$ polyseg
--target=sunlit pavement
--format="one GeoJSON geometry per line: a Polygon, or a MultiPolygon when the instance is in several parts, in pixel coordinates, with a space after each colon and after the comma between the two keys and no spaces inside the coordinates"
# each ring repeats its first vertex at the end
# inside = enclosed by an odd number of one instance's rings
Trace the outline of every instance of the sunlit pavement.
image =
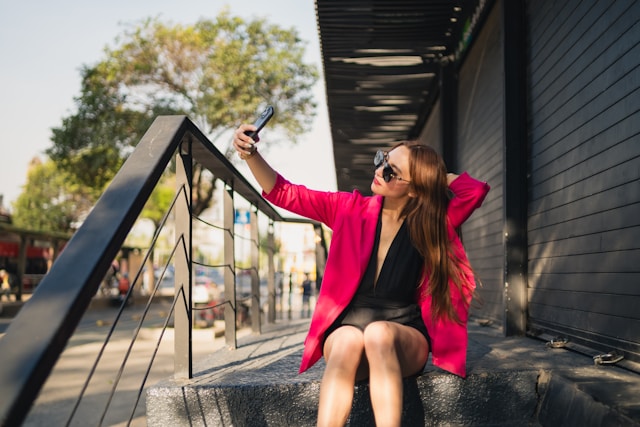
{"type": "MultiPolygon", "coordinates": [[[[145,393],[139,390],[146,375],[145,388],[173,375],[173,329],[161,330],[170,308],[168,303],[154,303],[146,316],[136,342],[130,349],[133,332],[138,328],[144,309],[142,305],[125,308],[89,384],[70,424],[75,426],[98,425],[101,418],[104,426],[127,425],[139,395],[139,402],[133,416],[132,426],[146,426],[145,393]],[[119,375],[120,379],[107,410],[106,405],[119,375]],[[127,353],[131,353],[125,366],[120,373],[122,363],[127,353]],[[148,363],[156,351],[152,366],[147,377],[148,363]]],[[[117,308],[106,306],[87,311],[47,381],[23,425],[28,426],[57,426],[66,424],[73,409],[117,313],[117,308]]],[[[194,363],[225,346],[224,337],[215,338],[216,332],[221,326],[218,322],[214,327],[193,330],[192,341],[194,363]]],[[[4,333],[11,319],[0,317],[0,334],[4,333]]],[[[249,328],[238,330],[238,337],[251,333],[249,328]]]]}

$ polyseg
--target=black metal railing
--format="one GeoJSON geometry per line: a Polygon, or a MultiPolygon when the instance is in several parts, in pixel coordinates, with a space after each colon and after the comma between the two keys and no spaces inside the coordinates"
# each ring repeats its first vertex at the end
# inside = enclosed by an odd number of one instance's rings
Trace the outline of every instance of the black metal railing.
{"type": "MultiPolygon", "coordinates": [[[[147,292],[145,306],[114,380],[97,424],[102,425],[138,335],[143,326],[169,263],[174,267],[175,294],[162,326],[156,349],[149,358],[146,374],[141,379],[129,422],[134,416],[164,331],[172,322],[174,331],[174,378],[192,378],[192,332],[194,317],[194,305],[192,299],[193,267],[198,264],[193,260],[193,223],[200,220],[191,214],[193,166],[198,164],[207,169],[224,185],[222,193],[222,223],[224,255],[223,264],[209,267],[222,267],[224,271],[224,300],[217,303],[224,307],[224,337],[228,347],[235,348],[238,305],[246,299],[253,332],[259,333],[261,320],[260,285],[258,274],[259,251],[258,214],[268,219],[267,246],[262,248],[267,254],[267,319],[274,322],[276,317],[273,222],[285,220],[185,116],[164,116],[156,119],[81,226],[68,243],[34,293],[12,321],[4,336],[0,340],[0,426],[15,426],[23,422],[37,396],[95,296],[105,275],[169,163],[176,158],[176,195],[161,224],[173,216],[175,244],[161,274],[147,292]],[[251,267],[245,269],[251,275],[251,291],[249,296],[236,296],[236,265],[234,244],[235,194],[251,205],[250,215],[251,267]]],[[[140,290],[143,272],[159,236],[161,226],[156,232],[138,271],[133,274],[131,283],[86,380],[72,406],[67,424],[72,420],[123,312],[140,290]]]]}

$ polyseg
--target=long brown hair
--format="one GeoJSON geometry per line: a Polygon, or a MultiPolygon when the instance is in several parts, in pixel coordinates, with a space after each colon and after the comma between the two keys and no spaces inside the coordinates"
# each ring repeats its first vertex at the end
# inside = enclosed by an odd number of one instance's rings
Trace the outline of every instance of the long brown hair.
{"type": "Polygon", "coordinates": [[[447,212],[450,196],[447,179],[447,171],[443,159],[430,147],[414,141],[404,141],[395,146],[406,146],[410,150],[409,165],[412,191],[416,197],[411,197],[403,209],[402,214],[406,219],[412,242],[424,259],[424,274],[428,280],[426,289],[420,290],[432,296],[431,306],[433,318],[445,317],[451,320],[460,321],[451,301],[449,281],[453,281],[460,292],[465,285],[460,260],[455,256],[447,230],[447,212]]]}

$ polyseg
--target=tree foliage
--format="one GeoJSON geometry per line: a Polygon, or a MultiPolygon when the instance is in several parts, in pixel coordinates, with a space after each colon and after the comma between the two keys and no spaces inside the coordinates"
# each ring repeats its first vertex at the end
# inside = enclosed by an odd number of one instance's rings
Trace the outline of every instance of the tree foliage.
{"type": "MultiPolygon", "coordinates": [[[[105,58],[95,65],[82,69],[82,91],[76,99],[77,112],[63,119],[60,127],[53,129],[52,146],[46,153],[73,179],[100,194],[113,177],[156,116],[162,114],[187,114],[215,144],[218,137],[242,122],[252,121],[256,114],[267,104],[273,105],[277,112],[269,127],[277,127],[292,139],[308,129],[315,112],[312,89],[318,77],[316,67],[303,62],[304,44],[293,29],[284,29],[260,19],[248,21],[224,11],[215,20],[202,20],[192,25],[174,25],[164,23],[155,18],[144,20],[126,31],[117,39],[114,47],[105,49],[105,58]]],[[[194,213],[198,214],[211,204],[215,178],[196,165],[194,172],[194,213]]],[[[220,148],[230,158],[230,146],[220,148]]]]}
{"type": "Polygon", "coordinates": [[[15,226],[37,231],[52,232],[72,232],[76,223],[82,219],[78,216],[88,211],[93,203],[93,199],[83,186],[79,186],[73,182],[65,172],[58,169],[56,164],[50,160],[43,163],[36,158],[30,165],[24,190],[13,204],[13,221],[15,226]]]}
{"type": "Polygon", "coordinates": [[[52,129],[53,146],[48,149],[47,153],[56,163],[59,169],[67,173],[73,180],[87,188],[96,200],[121,167],[125,159],[152,121],[156,112],[172,112],[159,106],[153,106],[147,111],[136,111],[126,107],[127,96],[118,92],[117,88],[107,84],[98,68],[83,68],[82,73],[82,84],[81,95],[76,98],[77,113],[63,119],[61,127],[52,129]]]}
{"type": "Polygon", "coordinates": [[[108,79],[119,83],[136,96],[131,102],[143,109],[150,105],[170,105],[177,110],[184,110],[205,133],[211,136],[248,119],[252,119],[258,110],[268,104],[275,105],[277,113],[270,125],[278,125],[292,136],[307,129],[316,109],[311,90],[318,77],[316,67],[303,63],[304,47],[295,30],[281,28],[262,19],[248,21],[222,12],[215,21],[203,20],[191,26],[169,26],[155,19],[150,19],[125,34],[119,46],[107,51],[107,59],[99,65],[108,79]]]}
{"type": "Polygon", "coordinates": [[[176,186],[174,176],[171,176],[164,174],[159,183],[154,189],[141,214],[141,216],[152,221],[156,229],[160,228],[161,222],[170,206],[176,192],[176,186]]]}

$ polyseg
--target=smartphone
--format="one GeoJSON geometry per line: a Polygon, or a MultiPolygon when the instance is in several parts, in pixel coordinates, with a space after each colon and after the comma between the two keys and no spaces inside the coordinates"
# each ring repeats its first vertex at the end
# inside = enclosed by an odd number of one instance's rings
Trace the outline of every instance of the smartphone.
{"type": "Polygon", "coordinates": [[[254,123],[257,129],[254,131],[245,131],[245,134],[253,138],[258,134],[271,118],[274,113],[274,108],[269,105],[259,116],[254,123]]]}

